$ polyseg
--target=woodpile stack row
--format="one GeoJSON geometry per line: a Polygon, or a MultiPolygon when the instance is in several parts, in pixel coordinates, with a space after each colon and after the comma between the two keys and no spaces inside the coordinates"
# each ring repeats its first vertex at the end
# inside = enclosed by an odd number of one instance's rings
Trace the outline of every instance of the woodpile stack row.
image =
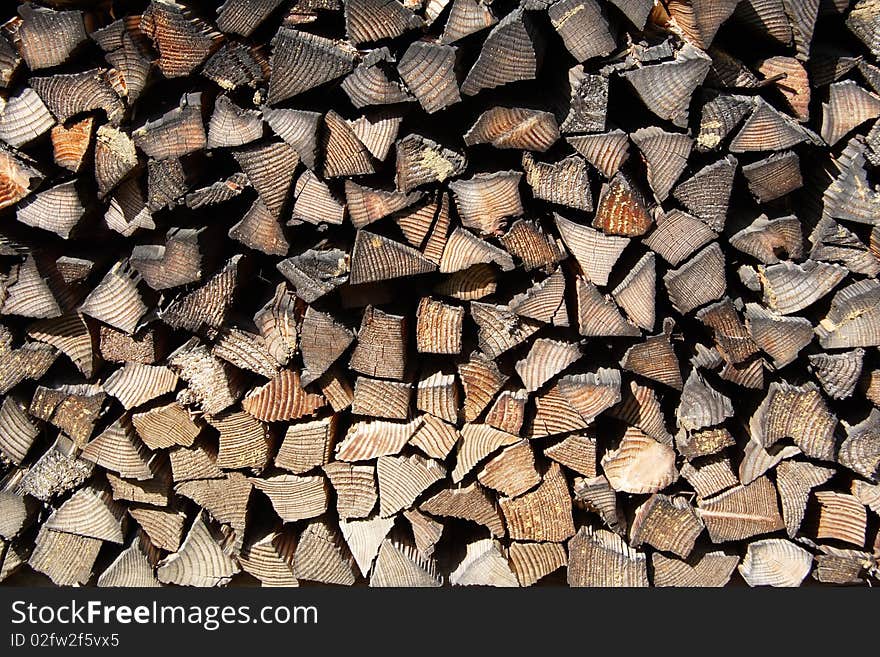
{"type": "Polygon", "coordinates": [[[441,0],[230,0],[214,2],[44,0],[5,7],[0,38],[0,581],[112,586],[253,584],[677,586],[865,584],[878,577],[880,506],[880,190],[874,185],[880,157],[880,4],[875,0],[441,0]]]}

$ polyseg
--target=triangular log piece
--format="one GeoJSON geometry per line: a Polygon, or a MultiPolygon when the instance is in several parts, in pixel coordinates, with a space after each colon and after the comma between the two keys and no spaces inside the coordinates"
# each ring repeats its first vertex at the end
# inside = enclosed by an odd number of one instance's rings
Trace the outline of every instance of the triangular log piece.
{"type": "Polygon", "coordinates": [[[499,510],[487,492],[478,483],[474,482],[464,487],[446,488],[420,504],[419,509],[424,512],[435,516],[465,519],[485,527],[496,537],[503,537],[505,533],[504,524],[499,510]]]}
{"type": "Polygon", "coordinates": [[[378,234],[360,230],[357,234],[351,256],[351,274],[348,282],[352,285],[418,275],[436,270],[436,265],[425,257],[416,249],[378,234]]]}
{"type": "Polygon", "coordinates": [[[353,462],[371,459],[381,456],[398,454],[419,429],[422,422],[422,418],[417,418],[408,422],[401,422],[382,420],[375,420],[359,421],[352,424],[343,440],[336,445],[335,454],[338,460],[353,462]]]}
{"type": "Polygon", "coordinates": [[[581,357],[580,346],[576,343],[557,341],[542,338],[533,342],[528,354],[525,358],[516,362],[516,369],[517,373],[529,392],[534,392],[581,357]]]}
{"type": "Polygon", "coordinates": [[[678,53],[673,61],[638,68],[625,72],[621,75],[632,85],[646,106],[660,118],[668,120],[681,127],[686,127],[688,119],[688,108],[692,93],[702,82],[711,65],[711,59],[703,52],[687,42],[678,53]]]}
{"type": "Polygon", "coordinates": [[[183,77],[193,72],[221,44],[222,36],[212,30],[208,24],[191,14],[188,9],[176,3],[153,0],[140,18],[139,31],[148,37],[159,54],[158,66],[163,75],[168,78],[183,77]]]}
{"type": "Polygon", "coordinates": [[[206,148],[207,141],[202,114],[201,93],[191,93],[183,96],[180,101],[180,105],[157,119],[146,123],[131,134],[136,146],[148,156],[156,160],[173,159],[206,148]]]}
{"type": "Polygon", "coordinates": [[[578,224],[556,213],[555,218],[556,226],[565,244],[573,255],[581,269],[590,281],[598,285],[607,285],[610,274],[619,257],[631,240],[627,237],[620,237],[603,233],[583,224],[578,224]]]}
{"type": "Polygon", "coordinates": [[[461,86],[462,93],[469,96],[475,95],[485,89],[490,89],[518,81],[534,79],[537,75],[543,50],[540,38],[530,16],[521,9],[516,9],[506,16],[495,26],[486,38],[479,56],[461,86]]]}
{"type": "Polygon", "coordinates": [[[325,522],[318,520],[308,524],[300,536],[294,559],[294,574],[297,579],[319,582],[326,584],[351,585],[356,581],[355,565],[339,533],[325,522]]]}
{"type": "Polygon", "coordinates": [[[670,300],[677,311],[683,314],[687,314],[708,303],[722,297],[726,290],[726,282],[724,266],[725,262],[724,254],[717,242],[713,242],[710,246],[706,247],[679,268],[667,272],[663,278],[670,300]]]}
{"type": "Polygon", "coordinates": [[[349,73],[354,69],[356,54],[351,46],[302,31],[282,26],[272,39],[271,70],[268,99],[269,104],[275,104],[331,81],[349,73]]]}
{"type": "Polygon", "coordinates": [[[652,218],[646,209],[644,197],[629,178],[621,173],[617,173],[602,188],[592,225],[606,234],[630,236],[640,236],[647,232],[652,224],[652,218]]]}
{"type": "Polygon", "coordinates": [[[370,153],[364,144],[356,135],[352,127],[338,114],[332,110],[324,116],[324,129],[322,133],[321,146],[323,153],[323,177],[328,178],[371,174],[375,172],[373,161],[370,153]]]}
{"type": "Polygon", "coordinates": [[[641,152],[646,162],[649,183],[656,199],[661,202],[665,201],[672,188],[686,167],[693,143],[690,137],[682,133],[673,133],[667,132],[657,127],[650,127],[641,129],[631,134],[631,138],[641,152]]]}
{"type": "Polygon", "coordinates": [[[629,139],[627,133],[618,129],[605,133],[567,137],[567,141],[592,165],[607,179],[611,179],[621,168],[629,155],[629,139]]]}
{"type": "Polygon", "coordinates": [[[370,580],[370,587],[442,587],[443,579],[434,560],[421,554],[414,546],[397,542],[391,539],[387,539],[382,542],[370,580]]]}
{"type": "Polygon", "coordinates": [[[385,518],[377,516],[364,519],[340,520],[339,526],[346,543],[362,575],[368,577],[384,540],[388,535],[394,523],[394,517],[385,518]]]}
{"type": "Polygon", "coordinates": [[[509,303],[509,307],[518,315],[556,326],[568,326],[569,322],[565,296],[565,280],[562,269],[557,269],[551,276],[537,283],[523,293],[515,296],[509,303]]]}
{"type": "Polygon", "coordinates": [[[693,214],[705,222],[712,230],[719,232],[724,229],[733,182],[738,162],[733,156],[729,155],[697,171],[694,175],[678,184],[671,193],[679,201],[693,214]]]}
{"type": "Polygon", "coordinates": [[[368,516],[373,509],[378,498],[378,493],[375,478],[375,466],[366,464],[353,464],[334,461],[324,465],[323,469],[329,479],[336,493],[336,506],[341,519],[360,518],[368,516]]]}
{"type": "Polygon", "coordinates": [[[243,570],[257,579],[265,586],[289,587],[298,586],[298,581],[294,575],[294,560],[297,543],[295,535],[289,531],[270,532],[244,546],[238,560],[243,570]]]}
{"type": "Polygon", "coordinates": [[[501,431],[486,424],[467,423],[461,430],[462,438],[458,445],[455,468],[452,473],[452,480],[458,483],[482,461],[502,448],[518,442],[518,436],[501,431]]]}
{"type": "Polygon", "coordinates": [[[455,69],[457,53],[457,47],[424,41],[416,41],[409,46],[402,56],[398,65],[398,70],[401,78],[416,98],[425,112],[431,114],[444,109],[461,101],[455,69]]]}
{"type": "Polygon", "coordinates": [[[435,483],[445,478],[446,470],[439,462],[414,454],[410,456],[382,456],[377,461],[377,476],[379,492],[379,512],[382,517],[389,517],[412,506],[417,498],[435,483]]]}
{"type": "MultiPolygon", "coordinates": [[[[367,106],[392,104],[413,101],[412,97],[392,72],[396,60],[386,45],[369,51],[354,70],[343,81],[341,86],[355,107],[362,108],[367,106]]],[[[289,112],[294,110],[278,110],[289,112]]]]}
{"type": "Polygon", "coordinates": [[[639,328],[625,319],[616,305],[609,295],[603,295],[599,289],[593,283],[578,276],[576,280],[576,293],[579,335],[592,337],[600,336],[636,337],[642,334],[639,328]]]}
{"type": "Polygon", "coordinates": [[[179,550],[161,561],[157,570],[158,579],[163,583],[200,587],[225,586],[240,569],[238,563],[226,553],[220,543],[206,523],[201,513],[195,520],[179,550]]]}
{"type": "Polygon", "coordinates": [[[777,199],[803,187],[803,181],[800,169],[800,162],[796,153],[792,151],[786,151],[773,154],[764,159],[742,167],[742,171],[747,180],[750,190],[757,200],[764,203],[777,199]]]}

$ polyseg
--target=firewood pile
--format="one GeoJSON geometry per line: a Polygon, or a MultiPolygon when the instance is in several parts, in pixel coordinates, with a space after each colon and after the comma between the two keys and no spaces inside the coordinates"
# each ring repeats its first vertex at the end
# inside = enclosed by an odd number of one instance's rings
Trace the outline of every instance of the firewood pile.
{"type": "Polygon", "coordinates": [[[525,586],[679,586],[865,584],[880,577],[880,356],[880,189],[874,186],[880,155],[880,4],[875,0],[421,0],[229,0],[216,2],[46,0],[4,5],[0,47],[0,581],[110,586],[216,585],[525,586]]]}

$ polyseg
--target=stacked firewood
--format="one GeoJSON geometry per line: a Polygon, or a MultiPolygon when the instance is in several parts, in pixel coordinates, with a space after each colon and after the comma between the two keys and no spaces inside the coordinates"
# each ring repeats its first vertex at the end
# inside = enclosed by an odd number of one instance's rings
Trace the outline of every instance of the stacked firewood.
{"type": "Polygon", "coordinates": [[[694,586],[870,583],[880,577],[880,281],[880,190],[874,184],[880,153],[880,5],[874,0],[469,0],[94,0],[44,0],[3,5],[0,45],[0,581],[121,586],[319,583],[382,586],[492,585],[694,586]]]}

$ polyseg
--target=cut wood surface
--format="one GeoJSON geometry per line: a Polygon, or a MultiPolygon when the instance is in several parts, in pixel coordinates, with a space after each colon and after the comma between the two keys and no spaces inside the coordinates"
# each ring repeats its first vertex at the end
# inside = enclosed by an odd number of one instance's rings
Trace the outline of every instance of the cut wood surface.
{"type": "Polygon", "coordinates": [[[18,0],[0,8],[0,580],[14,585],[157,586],[726,586],[878,584],[880,569],[880,12],[876,0],[282,0],[170,1],[18,0]]]}

